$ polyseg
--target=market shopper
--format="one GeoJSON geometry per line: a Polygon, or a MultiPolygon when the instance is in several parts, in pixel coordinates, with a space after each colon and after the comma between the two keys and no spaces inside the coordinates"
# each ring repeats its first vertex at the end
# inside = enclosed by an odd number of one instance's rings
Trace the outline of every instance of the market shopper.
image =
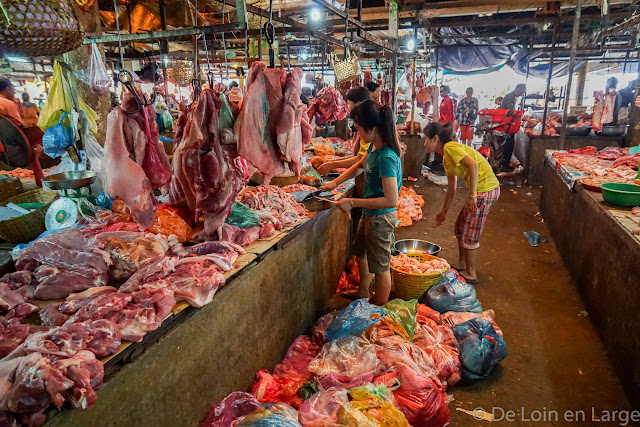
{"type": "Polygon", "coordinates": [[[7,116],[21,125],[23,124],[22,119],[15,96],[15,90],[11,81],[7,78],[0,78],[0,116],[7,116]]]}
{"type": "Polygon", "coordinates": [[[439,109],[439,119],[440,123],[452,123],[454,120],[454,114],[455,108],[453,100],[449,95],[450,93],[450,89],[448,85],[444,85],[440,87],[440,92],[442,99],[439,109]]]}
{"type": "Polygon", "coordinates": [[[379,103],[380,103],[380,100],[382,88],[379,84],[373,81],[370,81],[365,84],[365,86],[370,93],[373,100],[379,103]]]}
{"type": "Polygon", "coordinates": [[[32,127],[37,125],[39,115],[40,111],[39,107],[34,103],[30,101],[30,95],[26,92],[21,93],[22,100],[22,104],[23,110],[22,114],[23,124],[26,127],[32,127]]]}
{"type": "Polygon", "coordinates": [[[469,190],[466,202],[455,223],[455,233],[458,240],[459,260],[453,267],[470,283],[477,283],[477,252],[482,231],[489,212],[500,196],[500,187],[499,182],[487,160],[479,152],[472,148],[453,140],[453,129],[450,123],[445,125],[435,122],[426,126],[424,130],[425,146],[429,152],[443,155],[443,164],[448,180],[448,187],[443,207],[436,216],[436,226],[443,224],[453,200],[457,187],[457,178],[461,178],[469,190]]]}
{"type": "Polygon", "coordinates": [[[612,77],[607,80],[606,89],[604,97],[605,111],[611,111],[611,114],[603,114],[602,125],[618,125],[619,116],[622,105],[622,97],[617,91],[618,78],[612,77]]]}
{"type": "Polygon", "coordinates": [[[367,100],[354,107],[350,114],[359,135],[370,144],[366,155],[334,181],[326,184],[321,188],[328,190],[333,189],[343,182],[364,172],[365,181],[363,198],[350,198],[339,201],[338,205],[341,210],[349,212],[354,208],[363,208],[363,216],[360,221],[355,239],[354,251],[358,262],[360,277],[359,289],[356,295],[360,298],[369,298],[369,286],[371,279],[371,274],[375,274],[375,293],[370,302],[381,305],[387,302],[391,287],[390,261],[394,232],[397,220],[397,212],[398,196],[402,181],[402,174],[400,156],[401,151],[395,127],[395,118],[391,109],[386,106],[382,107],[373,100],[367,100]]]}
{"type": "Polygon", "coordinates": [[[466,89],[466,97],[460,100],[456,109],[455,117],[460,126],[460,141],[470,147],[473,140],[473,126],[478,116],[479,107],[477,98],[473,97],[473,88],[470,87],[466,89]]]}
{"type": "Polygon", "coordinates": [[[516,110],[518,105],[517,98],[522,97],[526,92],[526,84],[518,84],[513,91],[504,96],[501,102],[500,107],[502,109],[516,110]]]}

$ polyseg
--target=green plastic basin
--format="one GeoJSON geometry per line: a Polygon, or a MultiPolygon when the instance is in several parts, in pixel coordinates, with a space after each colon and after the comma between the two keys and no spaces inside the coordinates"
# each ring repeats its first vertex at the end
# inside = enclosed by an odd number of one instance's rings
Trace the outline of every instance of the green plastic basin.
{"type": "Polygon", "coordinates": [[[602,188],[602,195],[605,202],[620,206],[631,207],[640,206],[640,185],[621,183],[606,183],[599,186],[602,188]]]}

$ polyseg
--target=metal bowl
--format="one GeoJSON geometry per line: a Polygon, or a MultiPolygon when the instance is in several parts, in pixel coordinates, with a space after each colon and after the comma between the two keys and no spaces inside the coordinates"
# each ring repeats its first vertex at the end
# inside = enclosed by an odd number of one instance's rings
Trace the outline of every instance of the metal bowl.
{"type": "MultiPolygon", "coordinates": [[[[586,136],[590,134],[592,130],[593,129],[589,126],[567,126],[566,131],[566,135],[569,136],[586,136]]],[[[561,132],[561,126],[557,126],[556,130],[559,135],[561,132]]]]}
{"type": "Polygon", "coordinates": [[[440,246],[433,243],[421,240],[413,239],[404,239],[404,240],[395,241],[394,248],[397,251],[408,255],[421,254],[427,253],[431,255],[437,255],[442,249],[440,246]]]}
{"type": "Polygon", "coordinates": [[[53,190],[75,189],[85,187],[91,185],[96,179],[97,173],[93,171],[69,171],[61,173],[55,174],[44,177],[41,181],[53,190]]]}
{"type": "Polygon", "coordinates": [[[617,125],[613,126],[603,125],[601,131],[595,133],[600,136],[618,137],[625,135],[627,132],[628,125],[617,125]]]}

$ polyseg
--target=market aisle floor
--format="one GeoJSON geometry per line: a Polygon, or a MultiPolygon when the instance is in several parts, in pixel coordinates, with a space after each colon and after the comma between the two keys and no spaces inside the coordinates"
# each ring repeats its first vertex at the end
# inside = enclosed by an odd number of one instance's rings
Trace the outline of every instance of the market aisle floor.
{"type": "MultiPolygon", "coordinates": [[[[494,309],[507,343],[508,356],[488,379],[469,385],[458,385],[449,390],[455,399],[450,405],[453,426],[476,426],[487,423],[474,420],[472,416],[459,412],[456,408],[471,410],[482,408],[488,411],[495,407],[514,411],[515,425],[542,424],[525,421],[538,416],[532,411],[540,411],[540,418],[548,411],[558,411],[558,423],[553,413],[547,412],[547,420],[542,425],[589,425],[594,410],[596,416],[606,410],[629,410],[629,405],[595,330],[588,317],[581,316],[584,306],[554,244],[544,243],[535,248],[530,246],[522,233],[533,229],[548,238],[549,233],[539,213],[538,205],[540,189],[503,183],[501,198],[489,216],[480,247],[480,284],[476,286],[478,298],[485,309],[494,309]],[[572,423],[563,421],[565,411],[585,410],[585,423],[572,423]]],[[[453,228],[457,215],[466,197],[466,189],[459,190],[445,224],[437,229],[433,228],[434,219],[444,200],[445,189],[422,178],[411,185],[425,198],[425,219],[399,231],[396,238],[421,238],[440,244],[444,249],[440,255],[455,263],[457,251],[453,228]]],[[[493,414],[499,417],[501,413],[499,409],[493,414]]]]}

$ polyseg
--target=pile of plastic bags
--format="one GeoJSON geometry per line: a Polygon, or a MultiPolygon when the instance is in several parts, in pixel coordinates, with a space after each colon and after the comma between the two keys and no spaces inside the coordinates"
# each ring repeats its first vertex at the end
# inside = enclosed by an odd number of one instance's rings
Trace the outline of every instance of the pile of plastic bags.
{"type": "Polygon", "coordinates": [[[311,334],[298,337],[291,346],[282,362],[275,367],[272,374],[264,369],[258,372],[251,393],[234,392],[213,407],[203,426],[209,427],[254,426],[358,426],[371,427],[394,426],[435,427],[448,425],[450,416],[447,404],[451,399],[445,391],[462,379],[470,381],[486,378],[507,354],[502,332],[495,322],[493,310],[483,311],[476,298],[475,289],[452,273],[431,288],[426,298],[429,305],[395,299],[381,307],[369,304],[367,300],[356,300],[340,312],[331,312],[320,318],[312,328],[311,334]]]}

